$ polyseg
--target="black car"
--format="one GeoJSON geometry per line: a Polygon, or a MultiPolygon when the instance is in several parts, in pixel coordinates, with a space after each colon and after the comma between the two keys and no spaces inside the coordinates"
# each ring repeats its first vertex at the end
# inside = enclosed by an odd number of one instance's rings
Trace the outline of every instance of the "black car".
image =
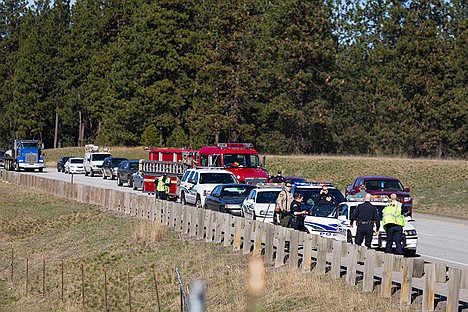
{"type": "Polygon", "coordinates": [[[249,184],[225,184],[216,186],[206,198],[204,208],[224,212],[229,212],[235,214],[241,215],[241,205],[244,200],[249,194],[252,189],[256,188],[256,186],[249,184]]]}
{"type": "Polygon", "coordinates": [[[67,162],[69,158],[73,158],[75,156],[65,156],[63,157],[62,157],[58,160],[57,165],[57,171],[60,172],[65,172],[64,167],[65,163],[67,162]]]}
{"type": "Polygon", "coordinates": [[[139,160],[123,160],[119,165],[117,172],[117,185],[122,187],[123,183],[127,183],[131,188],[133,185],[133,174],[138,171],[139,164],[139,160]]]}
{"type": "Polygon", "coordinates": [[[107,179],[109,176],[112,180],[115,179],[117,175],[117,171],[118,167],[122,161],[129,160],[126,158],[122,158],[106,157],[103,162],[102,169],[101,167],[102,175],[103,179],[107,179]]]}

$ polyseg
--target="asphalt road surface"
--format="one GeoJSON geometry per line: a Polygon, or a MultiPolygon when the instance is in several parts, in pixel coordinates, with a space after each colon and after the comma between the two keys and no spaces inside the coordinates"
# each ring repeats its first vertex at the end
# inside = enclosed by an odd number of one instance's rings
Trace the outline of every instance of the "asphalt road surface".
{"type": "MultiPolygon", "coordinates": [[[[450,261],[453,265],[461,268],[468,269],[468,221],[449,218],[439,217],[415,213],[413,224],[418,233],[418,245],[417,252],[418,256],[432,260],[439,260],[450,261]]],[[[141,191],[134,191],[129,186],[118,187],[116,180],[105,180],[100,176],[91,177],[80,174],[73,174],[73,182],[98,187],[116,189],[126,192],[132,192],[141,193],[141,191]]],[[[41,173],[37,172],[24,174],[35,174],[47,178],[71,182],[72,175],[57,172],[56,168],[47,168],[41,173]]]]}

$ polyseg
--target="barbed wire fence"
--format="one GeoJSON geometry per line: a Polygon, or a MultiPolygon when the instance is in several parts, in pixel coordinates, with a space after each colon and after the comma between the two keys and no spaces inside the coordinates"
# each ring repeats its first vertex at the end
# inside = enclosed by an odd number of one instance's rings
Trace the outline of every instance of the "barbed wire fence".
{"type": "MultiPolygon", "coordinates": [[[[145,310],[162,311],[160,289],[157,274],[156,265],[153,264],[146,268],[133,269],[129,267],[125,270],[115,271],[109,274],[113,268],[108,264],[97,265],[75,260],[66,261],[65,259],[54,260],[43,257],[39,259],[22,256],[16,253],[13,245],[7,249],[0,247],[0,252],[3,264],[1,268],[2,274],[5,284],[9,286],[8,291],[18,297],[27,296],[32,299],[37,298],[56,305],[68,303],[77,307],[81,306],[84,311],[89,309],[105,311],[125,310],[130,311],[145,310]]],[[[188,285],[184,284],[180,270],[176,268],[174,273],[177,277],[180,295],[180,312],[202,312],[205,308],[205,282],[201,280],[193,280],[191,290],[188,285]]],[[[168,291],[174,293],[173,289],[168,291]]]]}

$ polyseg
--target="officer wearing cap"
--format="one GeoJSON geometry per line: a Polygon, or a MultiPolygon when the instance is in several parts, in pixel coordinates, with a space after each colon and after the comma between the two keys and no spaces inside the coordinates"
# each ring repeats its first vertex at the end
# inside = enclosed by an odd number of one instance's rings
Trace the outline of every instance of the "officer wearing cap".
{"type": "Polygon", "coordinates": [[[276,203],[275,211],[274,216],[274,224],[280,224],[283,226],[288,227],[290,223],[290,219],[291,217],[290,212],[290,208],[291,204],[294,200],[293,195],[291,192],[292,187],[292,183],[288,182],[285,185],[285,186],[278,196],[276,203]],[[279,222],[277,221],[279,216],[279,222]]]}
{"type": "Polygon", "coordinates": [[[367,193],[365,196],[365,202],[357,206],[351,215],[350,222],[352,228],[355,221],[357,223],[357,229],[355,239],[355,245],[361,245],[365,238],[365,245],[367,248],[371,248],[372,237],[374,230],[374,223],[376,227],[375,234],[379,234],[378,233],[380,226],[380,219],[376,209],[370,202],[372,195],[367,193]]]}
{"type": "Polygon", "coordinates": [[[274,177],[273,177],[271,182],[276,183],[283,183],[285,182],[285,178],[282,175],[282,171],[280,170],[278,170],[277,175],[274,177]]]}

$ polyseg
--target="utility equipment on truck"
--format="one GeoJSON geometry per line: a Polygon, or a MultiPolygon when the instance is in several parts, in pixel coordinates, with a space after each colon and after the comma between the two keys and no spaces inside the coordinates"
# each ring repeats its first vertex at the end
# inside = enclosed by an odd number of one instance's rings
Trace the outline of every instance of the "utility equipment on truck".
{"type": "Polygon", "coordinates": [[[4,165],[5,169],[10,171],[14,170],[19,171],[22,169],[26,171],[33,171],[37,169],[41,173],[45,167],[44,157],[40,154],[43,148],[43,144],[37,140],[15,140],[13,144],[13,149],[6,152],[4,159],[4,165]]]}

